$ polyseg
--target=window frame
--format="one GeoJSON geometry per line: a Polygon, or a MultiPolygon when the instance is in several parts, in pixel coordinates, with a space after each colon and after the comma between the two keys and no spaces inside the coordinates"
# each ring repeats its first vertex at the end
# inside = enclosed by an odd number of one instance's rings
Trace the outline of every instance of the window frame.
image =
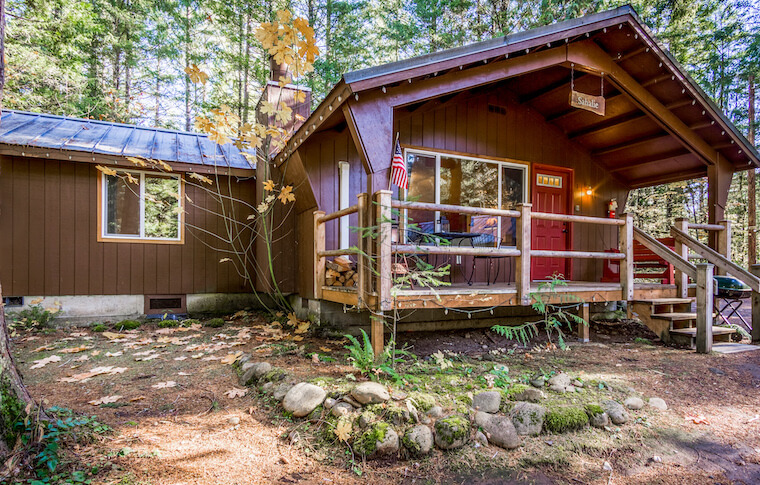
{"type": "Polygon", "coordinates": [[[97,215],[98,223],[97,242],[106,242],[165,244],[184,244],[185,240],[185,182],[183,174],[116,168],[112,168],[120,173],[129,173],[139,180],[139,213],[140,235],[115,235],[107,233],[107,205],[108,201],[107,194],[107,176],[98,170],[97,194],[98,198],[97,215]],[[179,181],[179,197],[178,202],[180,210],[177,216],[178,220],[178,238],[145,237],[145,176],[157,176],[173,178],[179,181]]]}
{"type": "MultiPolygon", "coordinates": [[[[503,190],[502,185],[503,171],[504,167],[519,169],[523,171],[523,199],[525,204],[529,199],[531,176],[531,166],[530,162],[507,159],[499,159],[481,156],[477,156],[444,150],[433,150],[425,148],[409,147],[403,147],[404,162],[408,164],[408,158],[411,153],[435,158],[435,178],[434,182],[435,192],[434,196],[435,204],[440,204],[441,176],[441,157],[447,157],[493,164],[497,165],[497,182],[498,186],[497,205],[501,209],[503,190]]],[[[441,232],[441,211],[435,211],[434,228],[435,232],[441,232]]],[[[400,217],[405,228],[408,222],[408,209],[402,209],[400,217]]],[[[408,190],[399,188],[396,195],[400,198],[403,192],[403,200],[407,200],[408,190]]],[[[501,235],[502,223],[502,217],[497,217],[497,234],[501,235]]],[[[402,231],[403,243],[407,243],[406,231],[402,231]]],[[[516,246],[503,246],[507,248],[516,246]]]]}

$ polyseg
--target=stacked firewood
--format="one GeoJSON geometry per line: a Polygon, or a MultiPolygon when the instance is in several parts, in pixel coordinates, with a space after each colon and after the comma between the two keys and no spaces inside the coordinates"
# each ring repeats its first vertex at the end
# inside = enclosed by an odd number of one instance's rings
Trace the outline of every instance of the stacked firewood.
{"type": "Polygon", "coordinates": [[[327,286],[346,287],[353,287],[357,285],[359,275],[356,270],[356,263],[346,256],[339,256],[330,261],[326,261],[326,266],[325,283],[327,286]]]}

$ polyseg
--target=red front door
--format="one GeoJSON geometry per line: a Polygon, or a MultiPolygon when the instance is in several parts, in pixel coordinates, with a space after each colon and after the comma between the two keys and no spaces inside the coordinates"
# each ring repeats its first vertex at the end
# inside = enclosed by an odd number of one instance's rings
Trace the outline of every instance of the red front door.
{"type": "MultiPolygon", "coordinates": [[[[572,171],[537,165],[533,166],[532,199],[532,211],[550,213],[569,214],[571,202],[569,197],[572,171]]],[[[552,250],[563,251],[569,249],[570,223],[533,218],[532,223],[532,250],[552,250]]],[[[539,257],[532,256],[532,263],[531,276],[533,280],[541,280],[549,278],[556,273],[560,274],[569,280],[568,267],[569,260],[565,258],[539,257]]]]}

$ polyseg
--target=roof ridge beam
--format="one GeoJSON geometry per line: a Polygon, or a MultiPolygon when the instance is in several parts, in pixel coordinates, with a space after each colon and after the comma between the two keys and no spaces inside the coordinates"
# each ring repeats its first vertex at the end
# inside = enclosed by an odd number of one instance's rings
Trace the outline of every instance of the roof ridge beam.
{"type": "Polygon", "coordinates": [[[709,144],[692,130],[681,120],[623,69],[612,60],[611,56],[598,45],[592,41],[581,41],[568,46],[568,60],[577,66],[596,71],[604,72],[621,91],[627,93],[638,107],[643,111],[650,114],[656,122],[708,165],[717,164],[718,154],[709,144]]]}

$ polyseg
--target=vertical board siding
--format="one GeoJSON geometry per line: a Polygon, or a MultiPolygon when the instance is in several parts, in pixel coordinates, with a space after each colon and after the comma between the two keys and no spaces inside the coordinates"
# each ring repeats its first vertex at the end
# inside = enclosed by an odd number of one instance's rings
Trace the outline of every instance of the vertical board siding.
{"type": "MultiPolygon", "coordinates": [[[[0,279],[5,296],[49,295],[176,294],[248,291],[246,283],[233,268],[226,268],[218,262],[223,256],[217,251],[224,243],[199,231],[186,228],[184,245],[168,244],[97,242],[97,236],[100,226],[97,216],[98,173],[93,164],[22,157],[1,156],[0,161],[0,279]]],[[[219,222],[217,201],[207,191],[187,183],[185,189],[193,204],[186,202],[186,219],[189,224],[213,231],[224,231],[224,224],[219,222]],[[206,213],[192,204],[205,208],[214,213],[206,213]]],[[[249,203],[254,201],[255,186],[253,180],[241,182],[220,177],[223,193],[231,187],[234,195],[249,203]]],[[[234,213],[244,220],[249,211],[239,206],[234,213]]]]}

